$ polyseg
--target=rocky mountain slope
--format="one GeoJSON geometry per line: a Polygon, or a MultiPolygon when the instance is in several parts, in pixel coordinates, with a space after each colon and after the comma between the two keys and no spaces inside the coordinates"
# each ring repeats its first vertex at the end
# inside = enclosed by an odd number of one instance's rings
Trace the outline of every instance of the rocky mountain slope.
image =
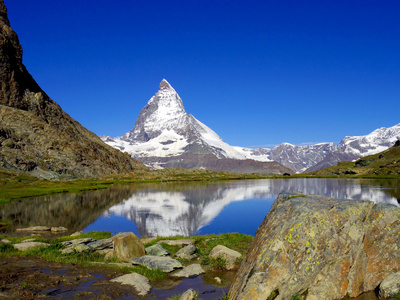
{"type": "Polygon", "coordinates": [[[392,147],[382,152],[376,154],[363,157],[354,162],[350,161],[339,162],[336,166],[333,166],[312,172],[310,173],[317,176],[338,175],[370,175],[374,176],[379,175],[400,175],[400,140],[398,140],[392,147]]]}
{"type": "Polygon", "coordinates": [[[366,156],[375,154],[383,151],[394,145],[399,138],[400,140],[400,124],[387,128],[383,127],[375,130],[368,135],[360,136],[347,136],[340,142],[335,151],[328,154],[325,158],[315,165],[307,169],[305,172],[311,172],[335,165],[341,161],[353,161],[366,156]]]}
{"type": "Polygon", "coordinates": [[[274,161],[258,161],[248,158],[235,148],[224,142],[217,134],[204,124],[199,121],[192,115],[186,113],[181,99],[177,93],[164,78],[160,84],[158,92],[152,97],[141,111],[133,129],[121,137],[113,138],[101,135],[102,140],[116,148],[129,153],[135,158],[154,168],[182,167],[187,168],[203,168],[216,171],[227,171],[245,173],[281,174],[287,172],[292,174],[291,170],[274,161]]]}
{"type": "Polygon", "coordinates": [[[0,101],[0,168],[17,171],[31,171],[38,176],[51,177],[65,176],[70,177],[89,177],[132,172],[138,169],[146,169],[143,164],[103,143],[96,135],[86,129],[62,110],[60,106],[50,98],[39,86],[29,73],[22,62],[22,49],[17,34],[11,29],[4,1],[0,0],[0,80],[1,84],[0,101]]]}

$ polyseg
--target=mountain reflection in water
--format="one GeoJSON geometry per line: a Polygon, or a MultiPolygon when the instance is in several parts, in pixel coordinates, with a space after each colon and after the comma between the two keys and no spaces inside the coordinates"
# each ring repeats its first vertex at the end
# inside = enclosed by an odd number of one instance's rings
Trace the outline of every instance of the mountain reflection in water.
{"type": "Polygon", "coordinates": [[[188,236],[200,233],[219,233],[236,231],[253,235],[267,213],[276,197],[282,190],[322,195],[338,198],[371,200],[377,203],[383,202],[398,205],[397,196],[400,181],[392,180],[381,181],[340,179],[267,179],[265,180],[254,180],[223,182],[191,183],[167,183],[124,185],[113,186],[106,190],[77,194],[67,194],[30,199],[1,206],[0,217],[14,224],[14,228],[37,225],[62,226],[69,228],[71,232],[79,230],[110,230],[113,234],[123,231],[131,231],[134,226],[140,236],[162,236],[181,235],[188,236]],[[110,220],[115,223],[109,228],[103,228],[102,224],[109,224],[110,220]]]}

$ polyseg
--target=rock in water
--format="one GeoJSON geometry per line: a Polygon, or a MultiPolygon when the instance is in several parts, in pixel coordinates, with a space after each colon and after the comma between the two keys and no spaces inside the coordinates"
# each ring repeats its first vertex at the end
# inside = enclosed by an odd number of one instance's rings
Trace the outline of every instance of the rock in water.
{"type": "Polygon", "coordinates": [[[89,177],[130,172],[140,169],[146,169],[143,164],[134,160],[129,156],[105,144],[93,133],[89,131],[72,118],[40,88],[22,63],[22,49],[17,34],[11,29],[4,1],[0,0],[0,55],[1,59],[0,68],[0,167],[13,170],[26,171],[33,171],[33,175],[48,177],[89,177]]]}
{"type": "Polygon", "coordinates": [[[131,232],[121,232],[114,236],[112,239],[114,247],[114,253],[117,258],[121,260],[128,261],[134,258],[144,256],[145,254],[145,249],[139,238],[135,234],[131,232]]]}
{"type": "Polygon", "coordinates": [[[266,299],[275,290],[280,290],[277,299],[289,299],[297,294],[308,293],[307,299],[341,299],[347,294],[351,297],[355,297],[365,292],[374,290],[387,276],[400,270],[400,252],[398,248],[400,237],[400,208],[387,204],[375,204],[369,201],[336,199],[320,196],[301,197],[282,192],[275,201],[270,211],[258,229],[254,240],[229,290],[230,299],[266,299]]]}
{"type": "Polygon", "coordinates": [[[132,285],[137,291],[139,295],[140,296],[146,296],[151,289],[151,286],[148,279],[145,277],[139,274],[135,273],[130,273],[132,274],[128,274],[112,279],[111,282],[117,282],[126,285],[132,285]]]}

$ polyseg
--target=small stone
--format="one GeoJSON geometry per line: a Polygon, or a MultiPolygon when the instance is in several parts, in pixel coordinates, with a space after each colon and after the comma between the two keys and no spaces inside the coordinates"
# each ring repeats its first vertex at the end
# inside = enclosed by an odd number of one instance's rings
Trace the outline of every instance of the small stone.
{"type": "Polygon", "coordinates": [[[379,287],[379,297],[380,299],[393,298],[400,290],[400,272],[398,272],[390,275],[385,278],[382,282],[379,287]]]}
{"type": "Polygon", "coordinates": [[[184,278],[195,277],[201,274],[205,273],[204,269],[202,268],[200,264],[192,264],[175,273],[171,274],[172,277],[184,278]]]}
{"type": "Polygon", "coordinates": [[[26,251],[31,249],[35,247],[47,247],[51,245],[47,243],[35,242],[27,242],[25,243],[20,243],[12,245],[15,246],[13,247],[21,251],[26,251]]]}
{"type": "Polygon", "coordinates": [[[58,232],[63,232],[69,230],[66,228],[61,226],[59,227],[51,227],[51,232],[55,233],[58,232]]]}
{"type": "Polygon", "coordinates": [[[2,239],[1,242],[2,243],[7,244],[12,242],[7,239],[2,239]]]}
{"type": "Polygon", "coordinates": [[[211,251],[208,257],[215,258],[221,257],[226,260],[226,269],[229,270],[233,269],[235,265],[236,260],[241,257],[240,253],[234,250],[228,248],[222,245],[219,245],[214,247],[211,251]]]}
{"type": "Polygon", "coordinates": [[[190,260],[196,257],[195,253],[197,250],[196,246],[194,244],[190,244],[186,246],[178,251],[174,256],[178,258],[186,259],[190,260]]]}
{"type": "Polygon", "coordinates": [[[168,245],[177,246],[181,246],[181,247],[185,245],[194,244],[195,240],[193,239],[183,239],[179,240],[161,240],[156,243],[164,243],[168,245]]]}
{"type": "Polygon", "coordinates": [[[76,245],[73,249],[78,252],[88,251],[92,251],[92,248],[84,244],[80,244],[76,245]]]}
{"type": "Polygon", "coordinates": [[[74,248],[73,247],[69,247],[64,249],[59,250],[61,253],[66,254],[70,254],[74,252],[74,248]]]}
{"type": "Polygon", "coordinates": [[[148,255],[161,256],[165,256],[169,255],[169,252],[164,248],[160,245],[159,244],[155,244],[155,245],[145,248],[145,250],[148,255]]]}
{"type": "Polygon", "coordinates": [[[147,278],[139,274],[135,273],[131,273],[112,279],[111,282],[117,282],[126,285],[130,285],[134,287],[138,293],[139,296],[144,296],[148,294],[148,293],[151,289],[151,287],[147,278]]]}
{"type": "Polygon", "coordinates": [[[197,292],[195,290],[191,289],[188,290],[184,293],[183,293],[179,299],[180,300],[193,300],[197,299],[197,292]]]}
{"type": "Polygon", "coordinates": [[[219,284],[223,283],[222,282],[222,280],[218,277],[214,277],[214,280],[219,284]]]}
{"type": "Polygon", "coordinates": [[[78,231],[70,235],[72,237],[78,236],[84,233],[82,232],[84,231],[78,231]]]}

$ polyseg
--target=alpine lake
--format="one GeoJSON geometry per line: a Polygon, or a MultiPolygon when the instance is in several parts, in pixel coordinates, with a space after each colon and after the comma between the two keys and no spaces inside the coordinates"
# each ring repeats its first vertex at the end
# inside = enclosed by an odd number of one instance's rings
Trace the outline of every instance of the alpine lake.
{"type": "Polygon", "coordinates": [[[358,199],[369,200],[379,203],[388,203],[399,206],[400,198],[400,179],[323,179],[297,178],[295,179],[271,179],[205,182],[126,184],[114,185],[107,189],[75,194],[60,194],[21,200],[0,206],[0,218],[9,221],[6,234],[14,232],[18,228],[38,225],[49,226],[62,226],[68,228],[66,234],[78,231],[110,231],[113,235],[122,232],[133,232],[139,237],[168,236],[182,235],[186,236],[235,232],[242,233],[254,236],[258,227],[266,216],[278,194],[282,191],[300,192],[306,195],[312,194],[321,195],[342,199],[358,199]]]}
{"type": "MultiPolygon", "coordinates": [[[[67,235],[77,231],[110,231],[113,235],[122,232],[134,232],[138,237],[171,236],[181,235],[187,236],[236,232],[254,236],[258,227],[266,216],[278,194],[282,191],[300,192],[306,195],[312,194],[321,195],[342,199],[360,199],[400,206],[400,179],[345,179],[289,178],[287,179],[270,179],[204,182],[128,184],[114,185],[107,189],[75,194],[60,194],[21,200],[0,206],[0,219],[6,220],[11,225],[2,229],[2,234],[14,235],[17,229],[36,225],[53,226],[62,226],[69,229],[61,235],[67,235]]],[[[184,292],[189,288],[206,291],[200,295],[202,299],[219,299],[220,295],[228,291],[229,286],[218,290],[203,276],[186,279],[172,289],[168,288],[152,289],[152,296],[159,300],[184,292]]],[[[373,292],[359,296],[357,300],[368,300],[377,299],[373,292]]]]}

